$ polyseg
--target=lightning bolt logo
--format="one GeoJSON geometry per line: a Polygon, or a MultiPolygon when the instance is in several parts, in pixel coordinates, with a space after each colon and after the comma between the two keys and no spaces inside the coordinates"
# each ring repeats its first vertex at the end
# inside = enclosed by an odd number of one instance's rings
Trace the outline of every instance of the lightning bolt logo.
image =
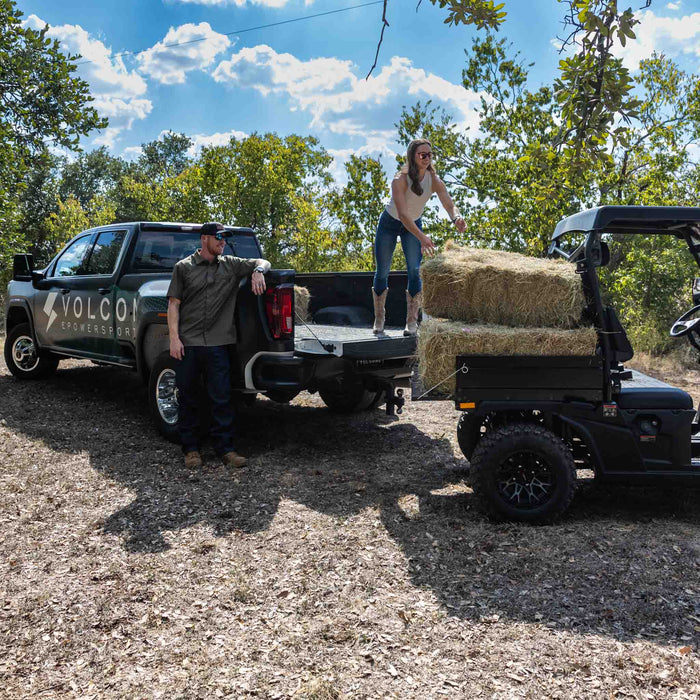
{"type": "Polygon", "coordinates": [[[48,331],[53,323],[57,317],[57,313],[53,309],[58,293],[54,292],[50,292],[47,296],[43,309],[45,313],[48,317],[48,321],[46,329],[48,331]]]}

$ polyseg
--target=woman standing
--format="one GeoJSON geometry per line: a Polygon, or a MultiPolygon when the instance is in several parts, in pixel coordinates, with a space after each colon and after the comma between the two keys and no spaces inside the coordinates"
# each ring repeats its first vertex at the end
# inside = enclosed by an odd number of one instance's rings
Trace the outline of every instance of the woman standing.
{"type": "Polygon", "coordinates": [[[434,171],[432,164],[433,155],[430,141],[418,138],[409,144],[404,165],[394,177],[391,188],[391,199],[379,219],[375,242],[376,270],[373,283],[374,312],[375,316],[373,330],[374,334],[382,334],[384,330],[388,277],[397,240],[400,236],[408,273],[407,304],[407,316],[404,336],[417,334],[417,323],[421,300],[422,281],[420,277],[420,266],[423,254],[433,255],[435,251],[434,243],[422,230],[421,218],[425,207],[433,193],[437,194],[442,205],[459,232],[464,232],[466,224],[448,193],[444,184],[434,171]]]}

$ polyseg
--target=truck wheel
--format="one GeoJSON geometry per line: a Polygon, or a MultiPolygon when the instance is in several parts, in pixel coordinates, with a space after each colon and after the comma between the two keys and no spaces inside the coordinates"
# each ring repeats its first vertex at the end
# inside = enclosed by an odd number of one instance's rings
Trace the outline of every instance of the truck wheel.
{"type": "Polygon", "coordinates": [[[149,377],[148,392],[149,408],[156,427],[160,434],[168,440],[175,443],[180,443],[179,434],[177,429],[178,411],[178,402],[175,372],[176,361],[166,351],[159,355],[151,369],[149,377]]]}
{"type": "Polygon", "coordinates": [[[487,513],[494,517],[527,522],[548,522],[563,513],[572,501],[576,486],[576,473],[573,457],[569,449],[559,437],[541,425],[532,423],[511,423],[487,432],[481,439],[473,452],[470,475],[472,488],[487,513]]]}
{"type": "Polygon", "coordinates": [[[39,355],[28,323],[16,325],[9,333],[4,346],[4,358],[9,371],[16,377],[22,379],[39,379],[47,377],[56,370],[59,360],[53,357],[43,357],[39,355]]]}
{"type": "Polygon", "coordinates": [[[369,410],[378,404],[382,395],[382,391],[366,390],[361,380],[356,377],[341,374],[338,378],[325,382],[318,387],[319,394],[326,405],[330,410],[340,413],[349,413],[369,410]]]}

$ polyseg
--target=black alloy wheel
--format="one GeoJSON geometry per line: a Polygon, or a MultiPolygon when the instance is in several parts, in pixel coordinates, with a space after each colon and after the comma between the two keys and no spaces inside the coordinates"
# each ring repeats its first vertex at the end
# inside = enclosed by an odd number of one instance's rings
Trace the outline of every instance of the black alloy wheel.
{"type": "Polygon", "coordinates": [[[540,424],[519,422],[507,424],[486,432],[474,450],[471,462],[470,481],[475,494],[487,514],[495,518],[537,523],[549,522],[563,513],[572,501],[576,487],[576,470],[572,453],[560,437],[540,424]]]}

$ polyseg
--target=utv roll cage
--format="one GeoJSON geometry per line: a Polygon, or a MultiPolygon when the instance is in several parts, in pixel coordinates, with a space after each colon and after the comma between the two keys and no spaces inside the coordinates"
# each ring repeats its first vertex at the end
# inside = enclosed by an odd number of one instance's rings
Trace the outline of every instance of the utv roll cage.
{"type": "MultiPolygon", "coordinates": [[[[603,360],[604,382],[604,401],[612,401],[613,394],[619,392],[620,380],[627,378],[622,363],[633,358],[633,351],[626,334],[613,308],[603,304],[597,268],[607,265],[611,259],[608,245],[602,238],[603,234],[618,234],[671,235],[685,241],[696,263],[700,268],[700,207],[686,207],[601,206],[580,212],[561,220],[554,231],[548,252],[549,256],[560,256],[576,265],[576,272],[582,276],[582,283],[586,301],[586,317],[598,330],[598,352],[603,360]],[[565,238],[575,234],[584,234],[584,240],[571,251],[565,249],[565,238]]],[[[700,345],[694,333],[689,333],[689,340],[700,351],[700,345]]]]}

